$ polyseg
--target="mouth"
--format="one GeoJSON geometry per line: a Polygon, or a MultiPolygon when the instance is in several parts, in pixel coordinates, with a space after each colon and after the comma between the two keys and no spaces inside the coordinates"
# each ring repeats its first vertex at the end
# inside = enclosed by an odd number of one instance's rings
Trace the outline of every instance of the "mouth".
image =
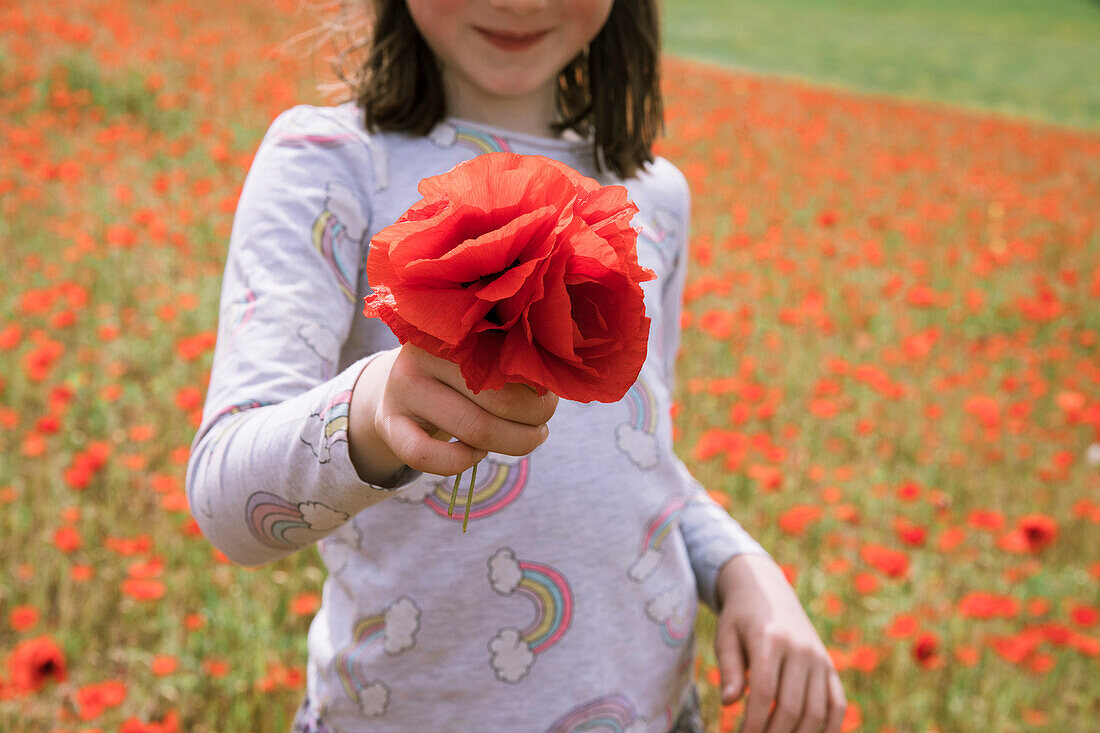
{"type": "Polygon", "coordinates": [[[526,32],[516,32],[475,27],[475,29],[482,37],[489,44],[501,50],[515,52],[527,50],[542,40],[550,32],[546,30],[526,32]]]}

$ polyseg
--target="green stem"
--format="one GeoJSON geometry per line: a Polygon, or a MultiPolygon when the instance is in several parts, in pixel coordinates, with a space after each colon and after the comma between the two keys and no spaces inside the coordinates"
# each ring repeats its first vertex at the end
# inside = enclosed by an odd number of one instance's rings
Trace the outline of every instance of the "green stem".
{"type": "Polygon", "coordinates": [[[457,492],[460,480],[463,472],[461,472],[456,475],[452,491],[448,512],[448,517],[453,516],[454,508],[455,508],[457,492]]]}
{"type": "Polygon", "coordinates": [[[473,464],[471,476],[470,487],[468,493],[463,524],[463,533],[467,532],[467,526],[471,509],[474,492],[474,484],[476,479],[478,464],[473,464]]]}

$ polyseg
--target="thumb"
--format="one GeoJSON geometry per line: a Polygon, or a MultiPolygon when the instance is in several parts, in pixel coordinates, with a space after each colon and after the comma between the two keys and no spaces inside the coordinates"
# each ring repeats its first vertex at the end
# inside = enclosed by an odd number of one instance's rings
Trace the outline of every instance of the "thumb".
{"type": "Polygon", "coordinates": [[[743,695],[745,684],[745,656],[740,635],[733,624],[727,623],[718,625],[715,642],[715,649],[721,681],[721,704],[726,705],[731,705],[743,695]]]}

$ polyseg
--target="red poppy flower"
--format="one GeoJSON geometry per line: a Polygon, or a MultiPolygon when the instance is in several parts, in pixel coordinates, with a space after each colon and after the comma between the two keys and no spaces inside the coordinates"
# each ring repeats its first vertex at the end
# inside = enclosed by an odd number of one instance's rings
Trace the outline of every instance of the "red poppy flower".
{"type": "Polygon", "coordinates": [[[1022,517],[1018,520],[1017,529],[1025,538],[1028,549],[1032,551],[1040,550],[1053,543],[1058,533],[1058,526],[1054,519],[1048,516],[1040,514],[1030,514],[1022,517]]]}
{"type": "Polygon", "coordinates": [[[1019,611],[1019,603],[1014,597],[977,591],[969,593],[960,601],[958,609],[962,616],[968,618],[986,619],[996,617],[1011,618],[1017,615],[1019,611]]]}
{"type": "Polygon", "coordinates": [[[905,553],[883,546],[874,544],[867,544],[861,550],[861,555],[866,562],[892,578],[903,578],[908,574],[909,558],[905,553]]]}
{"type": "Polygon", "coordinates": [[[50,637],[44,636],[22,642],[15,647],[7,661],[12,685],[18,691],[28,693],[38,692],[48,681],[64,682],[66,678],[66,662],[63,652],[50,637]]]}
{"type": "Polygon", "coordinates": [[[939,647],[939,641],[937,636],[929,632],[923,632],[916,637],[911,649],[913,657],[919,665],[925,668],[934,668],[939,666],[939,659],[938,655],[939,647]]]}
{"type": "Polygon", "coordinates": [[[162,720],[158,722],[143,722],[136,718],[130,718],[125,721],[119,729],[119,733],[177,733],[179,730],[179,715],[173,710],[168,712],[162,720]]]}
{"type": "Polygon", "coordinates": [[[81,720],[87,721],[97,718],[108,708],[115,707],[121,704],[127,696],[127,686],[119,680],[109,680],[85,686],[79,689],[76,696],[80,711],[81,720]]]}
{"type": "Polygon", "coordinates": [[[15,631],[20,632],[29,630],[37,624],[39,616],[37,609],[32,606],[18,606],[13,608],[9,616],[9,623],[11,628],[15,631]]]}
{"type": "Polygon", "coordinates": [[[374,292],[365,299],[364,315],[382,318],[402,343],[411,342],[430,353],[458,364],[469,388],[475,392],[503,387],[507,383],[525,383],[541,394],[548,390],[575,401],[617,402],[634,383],[646,355],[649,327],[639,283],[656,277],[636,262],[636,231],[629,224],[637,209],[621,186],[603,186],[560,163],[544,157],[497,153],[481,155],[419,185],[422,199],[372,239],[366,270],[374,292]]]}

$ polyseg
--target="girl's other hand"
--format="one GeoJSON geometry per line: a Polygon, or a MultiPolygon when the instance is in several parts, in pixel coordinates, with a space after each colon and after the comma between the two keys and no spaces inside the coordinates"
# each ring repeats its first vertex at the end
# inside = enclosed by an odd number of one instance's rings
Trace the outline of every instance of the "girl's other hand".
{"type": "Polygon", "coordinates": [[[721,569],[718,580],[719,612],[716,631],[715,646],[722,683],[722,704],[730,705],[742,696],[746,683],[746,669],[751,670],[751,686],[740,733],[840,733],[847,704],[839,676],[825,648],[781,570],[770,558],[760,555],[745,554],[733,557],[721,569]]]}
{"type": "Polygon", "coordinates": [[[474,395],[466,386],[458,367],[409,343],[380,355],[365,367],[353,390],[349,418],[349,452],[361,479],[382,486],[406,465],[423,472],[441,475],[455,475],[473,466],[489,452],[520,456],[529,454],[545,440],[549,432],[546,424],[557,409],[558,397],[549,392],[541,397],[525,385],[512,384],[498,390],[486,390],[474,395]]]}

